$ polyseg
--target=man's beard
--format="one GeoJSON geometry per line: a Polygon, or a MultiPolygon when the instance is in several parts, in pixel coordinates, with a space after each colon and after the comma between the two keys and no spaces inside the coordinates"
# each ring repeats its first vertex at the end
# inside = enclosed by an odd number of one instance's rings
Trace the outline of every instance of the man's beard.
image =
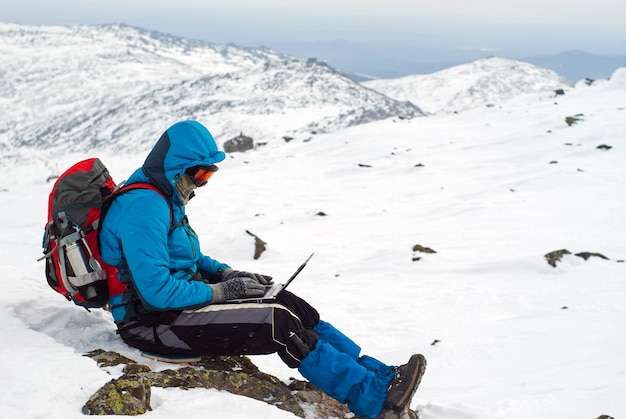
{"type": "Polygon", "coordinates": [[[195,195],[194,189],[197,187],[190,176],[184,173],[178,182],[176,186],[176,190],[184,206],[188,203],[190,199],[194,197],[195,195]]]}

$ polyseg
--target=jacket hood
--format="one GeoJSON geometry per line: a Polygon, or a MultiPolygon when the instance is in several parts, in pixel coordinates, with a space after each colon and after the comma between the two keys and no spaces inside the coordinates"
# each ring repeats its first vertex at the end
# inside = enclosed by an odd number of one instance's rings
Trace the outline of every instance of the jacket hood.
{"type": "Polygon", "coordinates": [[[188,168],[199,165],[209,165],[224,161],[225,155],[224,151],[219,151],[213,137],[206,127],[196,121],[181,121],[171,126],[164,132],[147,157],[142,167],[143,172],[150,182],[157,186],[165,195],[173,199],[175,194],[175,187],[181,177],[188,168]]]}

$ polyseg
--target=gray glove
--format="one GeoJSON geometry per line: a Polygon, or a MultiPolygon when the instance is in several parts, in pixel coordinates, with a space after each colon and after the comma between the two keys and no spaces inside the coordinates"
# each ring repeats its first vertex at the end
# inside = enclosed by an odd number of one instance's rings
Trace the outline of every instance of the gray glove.
{"type": "Polygon", "coordinates": [[[243,277],[236,277],[216,284],[208,284],[212,289],[213,294],[211,303],[221,303],[225,301],[241,298],[252,297],[259,297],[265,294],[265,286],[260,284],[254,279],[243,277]]]}
{"type": "Polygon", "coordinates": [[[228,268],[222,272],[222,282],[233,278],[240,277],[247,277],[256,280],[259,284],[266,285],[270,285],[274,283],[271,276],[264,275],[250,272],[233,270],[232,268],[228,268]]]}

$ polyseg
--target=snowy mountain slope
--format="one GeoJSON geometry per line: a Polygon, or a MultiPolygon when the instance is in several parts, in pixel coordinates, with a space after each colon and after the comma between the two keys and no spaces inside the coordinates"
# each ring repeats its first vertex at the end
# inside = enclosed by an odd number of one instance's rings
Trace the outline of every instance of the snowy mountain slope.
{"type": "Polygon", "coordinates": [[[458,112],[488,105],[498,105],[504,101],[520,97],[529,93],[548,93],[558,89],[562,89],[572,86],[565,78],[550,70],[519,61],[495,57],[483,59],[457,66],[428,75],[415,75],[389,80],[375,80],[364,82],[365,86],[372,88],[398,100],[409,101],[421,107],[425,112],[433,114],[458,112]]]}
{"type": "MultiPolygon", "coordinates": [[[[624,301],[626,297],[625,191],[626,185],[626,68],[590,86],[580,83],[555,100],[545,100],[545,93],[529,94],[526,101],[512,101],[501,107],[481,107],[458,114],[444,114],[410,120],[389,119],[290,142],[272,144],[247,153],[230,155],[221,165],[221,169],[188,205],[188,215],[206,253],[239,269],[250,269],[285,279],[312,250],[316,254],[292,288],[372,355],[391,363],[403,363],[413,351],[425,353],[429,366],[412,404],[422,419],[501,419],[626,417],[626,359],[622,351],[626,343],[624,301]],[[610,260],[567,256],[553,269],[542,255],[564,247],[573,252],[600,252],[610,260]],[[260,259],[252,260],[254,244],[246,229],[260,236],[269,246],[260,259]],[[424,254],[411,250],[417,244],[433,248],[437,254],[424,254]],[[578,124],[567,126],[565,116],[583,114],[578,124]],[[604,143],[612,149],[597,149],[604,143]]],[[[4,232],[0,252],[0,417],[81,419],[80,407],[95,390],[122,372],[115,367],[104,371],[82,354],[97,348],[117,351],[142,363],[147,361],[120,341],[110,317],[102,311],[86,312],[53,293],[45,282],[42,263],[37,263],[50,186],[39,165],[15,166],[12,182],[0,188],[0,230],[4,232]]],[[[153,411],[141,416],[147,419],[184,418],[285,418],[293,416],[263,403],[214,391],[153,390],[153,411]]],[[[104,152],[100,155],[116,179],[122,179],[142,163],[145,153],[104,152]]],[[[260,368],[287,381],[298,373],[285,367],[277,356],[253,357],[260,368]]],[[[89,155],[59,155],[64,167],[89,155]]],[[[152,368],[165,369],[171,366],[148,362],[152,368]]]]}
{"type": "MultiPolygon", "coordinates": [[[[425,353],[429,367],[412,404],[422,419],[493,419],[626,417],[625,347],[626,251],[625,149],[626,129],[626,68],[606,80],[569,86],[562,97],[529,85],[510,101],[506,91],[476,101],[477,106],[454,115],[444,112],[424,118],[391,118],[318,135],[297,135],[292,142],[275,141],[245,154],[230,154],[219,171],[189,204],[188,215],[206,253],[235,267],[273,274],[276,279],[286,278],[312,250],[316,255],[291,288],[363,347],[363,352],[399,365],[414,352],[425,353]],[[575,252],[600,252],[610,260],[567,256],[554,268],[545,263],[544,253],[563,248],[575,252]],[[254,244],[246,229],[266,240],[268,250],[257,260],[252,259],[254,244]],[[412,251],[416,243],[435,249],[436,255],[412,251]],[[580,114],[578,123],[568,126],[565,117],[580,114]]],[[[4,160],[21,161],[0,168],[0,231],[0,373],[0,418],[84,418],[79,409],[95,390],[122,372],[115,367],[104,371],[82,354],[97,348],[113,350],[144,363],[139,353],[122,343],[107,312],[86,313],[49,289],[38,259],[50,186],[44,179],[84,157],[100,156],[118,181],[125,178],[143,162],[146,152],[119,143],[74,153],[69,145],[40,145],[54,152],[6,143],[0,153],[4,160]]],[[[120,141],[134,139],[148,149],[171,121],[143,107],[172,107],[191,114],[197,88],[217,96],[221,86],[238,77],[259,89],[271,89],[279,72],[238,71],[239,67],[261,68],[269,61],[238,49],[222,54],[203,50],[219,71],[204,70],[185,79],[178,77],[196,68],[194,50],[175,41],[164,42],[179,52],[158,48],[175,70],[161,68],[162,58],[156,57],[152,67],[145,64],[155,54],[144,41],[129,41],[130,58],[109,69],[97,80],[110,80],[110,89],[122,105],[115,115],[106,115],[112,104],[101,85],[68,69],[100,62],[84,74],[96,74],[105,61],[89,51],[89,35],[82,44],[72,35],[64,47],[68,68],[46,56],[25,54],[39,41],[26,37],[20,49],[2,44],[0,109],[15,118],[1,121],[3,130],[27,119],[36,130],[35,116],[60,124],[59,114],[79,115],[75,102],[84,105],[85,126],[67,126],[65,132],[96,139],[94,123],[120,141]],[[56,84],[95,88],[93,98],[80,89],[60,90],[46,81],[46,72],[54,70],[56,84]],[[14,84],[3,56],[9,49],[24,68],[10,67],[23,78],[14,84]],[[71,41],[88,60],[82,62],[71,50],[71,41]],[[119,133],[118,119],[128,122],[128,134],[119,133]],[[143,71],[149,74],[130,82],[127,75],[143,71]],[[141,108],[118,92],[124,91],[141,103],[141,108]],[[142,112],[132,116],[123,114],[134,106],[142,112]],[[128,121],[139,121],[144,126],[136,129],[128,121]],[[145,54],[137,62],[132,54],[145,54]],[[35,95],[48,89],[52,95],[35,95]]],[[[293,416],[263,403],[215,391],[153,390],[153,409],[144,418],[285,418],[293,416]]],[[[220,95],[220,114],[198,114],[212,131],[225,111],[253,123],[260,132],[285,132],[287,126],[305,126],[320,121],[297,109],[286,109],[284,118],[231,111],[227,102],[240,100],[249,91],[237,90],[237,96],[220,95]]],[[[276,355],[253,357],[260,368],[287,381],[298,373],[285,367],[276,355]]],[[[477,76],[469,71],[441,81],[442,85],[473,86],[477,76]]],[[[285,83],[307,89],[316,86],[288,72],[285,83]]],[[[275,65],[320,70],[315,64],[278,60],[275,65]]],[[[36,35],[57,45],[59,36],[45,31],[36,35]]],[[[281,96],[287,108],[294,96],[281,96]]],[[[437,102],[437,90],[425,102],[437,102]]],[[[154,369],[172,366],[148,362],[154,369]]],[[[231,89],[245,88],[242,83],[232,83],[231,89]]],[[[314,111],[325,108],[315,101],[314,111]]],[[[117,46],[107,53],[119,54],[117,46]]]]}
{"type": "Polygon", "coordinates": [[[222,141],[243,132],[260,141],[273,141],[288,134],[332,131],[343,127],[399,115],[409,118],[420,115],[420,110],[413,105],[396,101],[353,82],[329,67],[314,60],[302,61],[265,49],[248,49],[230,45],[217,45],[183,39],[121,25],[55,27],[29,26],[0,23],[0,114],[0,151],[5,155],[19,154],[21,147],[62,150],[112,149],[143,150],[161,133],[162,126],[180,119],[199,119],[211,121],[212,133],[222,141]]]}

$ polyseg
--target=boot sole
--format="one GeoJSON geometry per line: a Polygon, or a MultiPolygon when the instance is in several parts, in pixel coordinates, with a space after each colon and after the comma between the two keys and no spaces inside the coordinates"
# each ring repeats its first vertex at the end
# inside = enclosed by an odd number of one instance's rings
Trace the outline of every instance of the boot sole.
{"type": "Polygon", "coordinates": [[[411,410],[408,407],[401,411],[386,409],[379,414],[376,419],[420,419],[415,412],[411,410]]]}
{"type": "Polygon", "coordinates": [[[409,392],[407,392],[396,402],[386,407],[391,409],[396,410],[402,411],[411,401],[421,382],[421,379],[425,371],[426,366],[427,362],[424,356],[420,354],[416,354],[411,357],[408,364],[416,363],[417,365],[415,368],[416,373],[411,377],[411,382],[410,387],[413,389],[409,392]]]}

